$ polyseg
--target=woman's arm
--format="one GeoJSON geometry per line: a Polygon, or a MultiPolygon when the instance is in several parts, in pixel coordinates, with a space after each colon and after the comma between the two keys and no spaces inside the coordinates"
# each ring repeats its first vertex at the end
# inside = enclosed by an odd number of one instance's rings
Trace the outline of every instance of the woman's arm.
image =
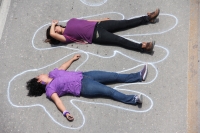
{"type": "Polygon", "coordinates": [[[80,54],[76,54],[72,57],[74,58],[72,58],[63,64],[57,69],[61,70],[67,70],[73,62],[77,60],[81,57],[80,54]]]}
{"type": "MultiPolygon", "coordinates": [[[[54,102],[59,110],[63,113],[65,110],[66,112],[66,109],[61,100],[58,96],[57,93],[53,93],[51,96],[51,98],[54,102]]],[[[74,119],[72,115],[69,114],[71,113],[66,113],[65,117],[70,121],[73,121],[74,119]]]]}
{"type": "Polygon", "coordinates": [[[98,22],[110,20],[109,18],[103,18],[105,19],[95,20],[86,20],[89,21],[98,22]]]}
{"type": "Polygon", "coordinates": [[[55,27],[58,23],[58,20],[53,20],[51,26],[50,32],[50,36],[57,40],[61,42],[66,42],[66,38],[62,35],[59,34],[55,32],[55,27]]]}

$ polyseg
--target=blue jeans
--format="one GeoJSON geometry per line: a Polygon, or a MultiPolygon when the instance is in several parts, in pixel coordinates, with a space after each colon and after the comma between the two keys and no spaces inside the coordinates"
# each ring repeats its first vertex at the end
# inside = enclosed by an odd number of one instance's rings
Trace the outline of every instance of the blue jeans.
{"type": "Polygon", "coordinates": [[[126,83],[141,82],[142,80],[141,75],[140,77],[140,72],[128,74],[120,74],[112,72],[96,71],[90,71],[88,72],[84,72],[83,75],[81,91],[80,95],[84,97],[96,97],[101,96],[110,98],[115,100],[121,102],[128,104],[132,104],[134,105],[136,104],[135,99],[135,95],[127,95],[120,92],[112,88],[105,85],[103,84],[118,83],[126,83]]]}

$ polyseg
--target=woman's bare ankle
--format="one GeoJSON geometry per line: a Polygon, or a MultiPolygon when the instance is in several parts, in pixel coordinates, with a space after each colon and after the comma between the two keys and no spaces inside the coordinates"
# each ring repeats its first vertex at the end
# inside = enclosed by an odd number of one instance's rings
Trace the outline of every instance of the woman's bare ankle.
{"type": "Polygon", "coordinates": [[[142,42],[142,47],[143,49],[146,48],[146,42],[142,42]]]}

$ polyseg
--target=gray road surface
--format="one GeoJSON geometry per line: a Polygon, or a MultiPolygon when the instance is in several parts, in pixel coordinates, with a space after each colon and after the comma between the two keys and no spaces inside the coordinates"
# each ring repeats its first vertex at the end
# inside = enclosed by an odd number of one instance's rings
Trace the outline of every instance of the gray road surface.
{"type": "Polygon", "coordinates": [[[48,133],[63,133],[67,132],[74,133],[103,133],[117,133],[121,132],[126,133],[134,132],[145,133],[183,133],[187,132],[188,112],[188,96],[188,58],[189,56],[188,49],[190,21],[190,7],[191,1],[181,0],[182,1],[166,0],[137,1],[129,0],[123,1],[107,0],[85,1],[85,4],[79,0],[67,0],[53,1],[47,0],[43,1],[37,0],[32,1],[26,0],[11,1],[0,44],[0,57],[1,63],[0,86],[0,117],[1,121],[0,128],[0,132],[5,133],[37,133],[41,132],[48,133]],[[146,81],[138,84],[115,84],[110,86],[115,88],[127,94],[133,94],[142,93],[145,95],[142,107],[127,105],[108,99],[100,98],[91,99],[80,97],[66,96],[61,98],[68,109],[75,118],[74,122],[69,122],[65,119],[52,102],[47,99],[45,95],[36,98],[27,96],[27,91],[25,85],[26,81],[35,76],[41,73],[46,73],[70,58],[74,52],[80,53],[82,57],[70,67],[70,71],[77,69],[81,71],[100,70],[120,72],[127,73],[139,71],[144,63],[148,63],[149,72],[146,81]],[[45,38],[45,30],[48,24],[54,19],[61,21],[65,21],[73,17],[77,18],[96,19],[108,17],[111,19],[128,19],[137,16],[145,15],[159,7],[161,10],[158,23],[142,26],[122,32],[116,33],[139,42],[156,40],[156,45],[153,55],[144,54],[114,46],[102,46],[94,44],[83,45],[77,44],[72,44],[62,47],[53,47],[43,42],[45,38]]]}

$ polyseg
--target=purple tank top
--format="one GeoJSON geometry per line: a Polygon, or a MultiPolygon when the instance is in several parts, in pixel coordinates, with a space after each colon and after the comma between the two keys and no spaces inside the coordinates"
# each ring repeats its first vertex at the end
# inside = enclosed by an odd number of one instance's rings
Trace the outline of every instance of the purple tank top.
{"type": "Polygon", "coordinates": [[[68,71],[62,70],[58,70],[57,68],[49,72],[49,77],[54,79],[50,82],[50,83],[46,85],[46,95],[50,100],[53,93],[57,93],[59,97],[67,94],[71,94],[76,96],[80,96],[81,86],[81,81],[83,77],[82,74],[82,72],[68,71]]]}
{"type": "Polygon", "coordinates": [[[71,19],[67,22],[65,30],[63,34],[63,35],[66,39],[66,43],[70,43],[74,41],[71,40],[77,40],[81,41],[85,40],[87,42],[91,44],[92,42],[93,34],[95,26],[97,22],[94,22],[81,19],[71,18],[73,19],[71,19]],[[71,38],[73,39],[69,39],[69,37],[71,38]]]}

